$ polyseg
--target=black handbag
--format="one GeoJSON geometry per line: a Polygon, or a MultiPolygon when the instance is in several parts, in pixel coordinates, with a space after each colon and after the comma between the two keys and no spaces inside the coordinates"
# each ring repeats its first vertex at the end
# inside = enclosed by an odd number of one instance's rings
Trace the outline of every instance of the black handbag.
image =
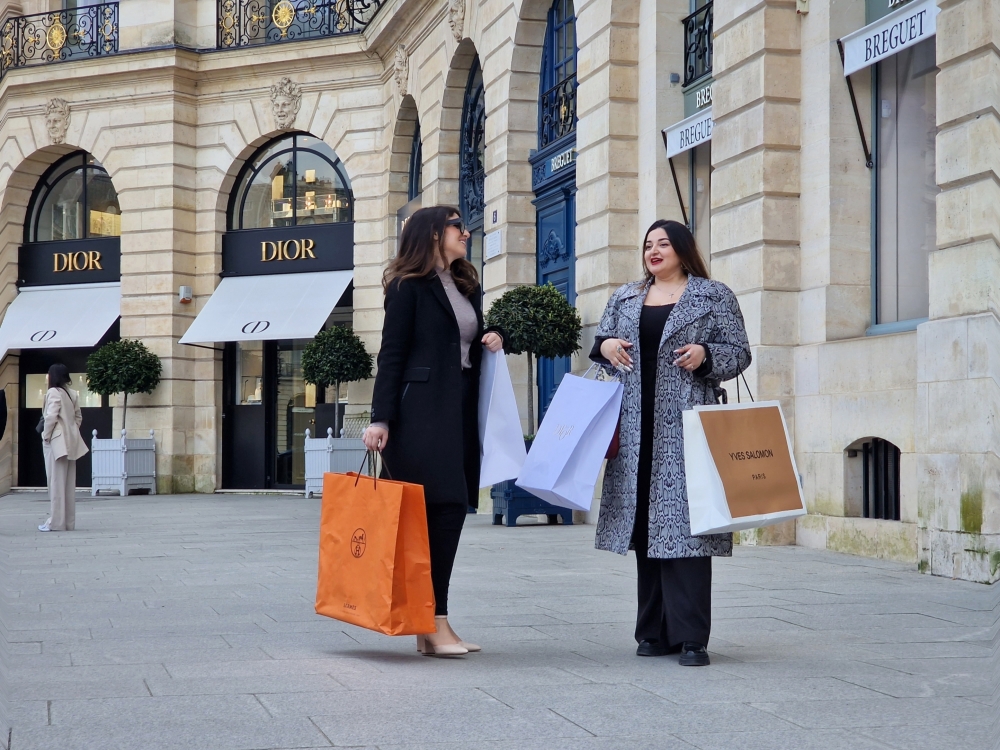
{"type": "Polygon", "coordinates": [[[44,427],[45,419],[43,414],[40,418],[38,423],[35,428],[36,432],[40,435],[44,432],[44,427]]]}

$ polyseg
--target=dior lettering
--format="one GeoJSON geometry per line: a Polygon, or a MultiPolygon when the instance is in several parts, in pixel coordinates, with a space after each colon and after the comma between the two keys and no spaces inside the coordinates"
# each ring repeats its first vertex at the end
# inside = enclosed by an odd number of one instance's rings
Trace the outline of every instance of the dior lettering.
{"type": "Polygon", "coordinates": [[[736,461],[755,460],[760,459],[773,458],[774,456],[772,449],[762,448],[764,449],[757,449],[744,451],[732,452],[729,453],[731,460],[736,461]]]}
{"type": "Polygon", "coordinates": [[[261,262],[292,260],[316,259],[316,255],[314,254],[315,244],[314,240],[306,238],[301,240],[295,239],[280,241],[261,241],[261,262]]]}
{"type": "Polygon", "coordinates": [[[53,330],[46,330],[42,331],[37,331],[31,335],[30,339],[32,342],[39,343],[50,341],[57,335],[57,331],[53,330]]]}
{"type": "Polygon", "coordinates": [[[560,424],[555,426],[555,433],[556,437],[560,440],[571,435],[574,430],[574,425],[564,425],[560,424]]]}
{"type": "Polygon", "coordinates": [[[267,330],[270,325],[270,321],[252,321],[245,324],[241,329],[242,333],[247,334],[254,334],[261,333],[267,330]]]}
{"type": "Polygon", "coordinates": [[[927,11],[922,10],[865,39],[865,61],[867,62],[891,52],[920,38],[924,35],[924,22],[927,11]]]}
{"type": "Polygon", "coordinates": [[[103,270],[101,263],[101,253],[98,251],[78,251],[76,252],[58,253],[53,253],[53,272],[58,273],[70,271],[80,271],[103,270]]]}

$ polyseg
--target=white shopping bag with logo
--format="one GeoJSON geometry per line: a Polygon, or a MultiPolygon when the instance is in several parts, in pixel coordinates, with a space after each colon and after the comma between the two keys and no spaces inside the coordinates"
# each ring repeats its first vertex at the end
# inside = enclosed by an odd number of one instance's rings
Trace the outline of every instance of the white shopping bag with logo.
{"type": "Polygon", "coordinates": [[[503,350],[494,353],[484,349],[480,381],[479,420],[481,460],[480,488],[517,477],[524,463],[526,456],[525,443],[512,384],[503,350]]]}
{"type": "Polygon", "coordinates": [[[586,511],[591,509],[596,482],[620,417],[623,387],[618,381],[599,381],[566,374],[563,378],[548,408],[515,485],[556,506],[586,511]]]}
{"type": "Polygon", "coordinates": [[[695,536],[736,531],[770,525],[807,514],[787,427],[778,401],[698,406],[683,412],[684,456],[691,534],[695,536]]]}

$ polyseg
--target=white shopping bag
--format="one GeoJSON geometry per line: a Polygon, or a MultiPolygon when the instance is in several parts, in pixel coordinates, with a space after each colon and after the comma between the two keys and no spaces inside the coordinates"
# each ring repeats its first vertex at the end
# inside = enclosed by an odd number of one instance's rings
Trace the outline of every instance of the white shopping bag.
{"type": "Polygon", "coordinates": [[[620,382],[591,380],[567,374],[563,378],[548,408],[517,480],[516,485],[556,506],[587,511],[591,509],[595,484],[620,416],[623,388],[620,382]]]}
{"type": "Polygon", "coordinates": [[[494,353],[484,349],[480,383],[479,416],[481,463],[480,488],[517,477],[526,458],[524,439],[512,384],[503,350],[494,353]]]}
{"type": "Polygon", "coordinates": [[[698,406],[683,412],[684,456],[691,531],[693,536],[728,532],[771,525],[806,513],[794,455],[779,401],[698,406]]]}

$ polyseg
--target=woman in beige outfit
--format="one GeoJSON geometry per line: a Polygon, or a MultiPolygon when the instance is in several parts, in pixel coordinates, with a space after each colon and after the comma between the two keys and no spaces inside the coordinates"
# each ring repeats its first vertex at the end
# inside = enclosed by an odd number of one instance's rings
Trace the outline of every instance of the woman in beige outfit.
{"type": "Polygon", "coordinates": [[[43,448],[50,500],[50,518],[38,528],[40,532],[74,530],[75,524],[76,460],[89,452],[79,429],[82,419],[78,393],[70,388],[71,380],[66,365],[54,364],[48,369],[48,387],[44,404],[43,448]]]}

